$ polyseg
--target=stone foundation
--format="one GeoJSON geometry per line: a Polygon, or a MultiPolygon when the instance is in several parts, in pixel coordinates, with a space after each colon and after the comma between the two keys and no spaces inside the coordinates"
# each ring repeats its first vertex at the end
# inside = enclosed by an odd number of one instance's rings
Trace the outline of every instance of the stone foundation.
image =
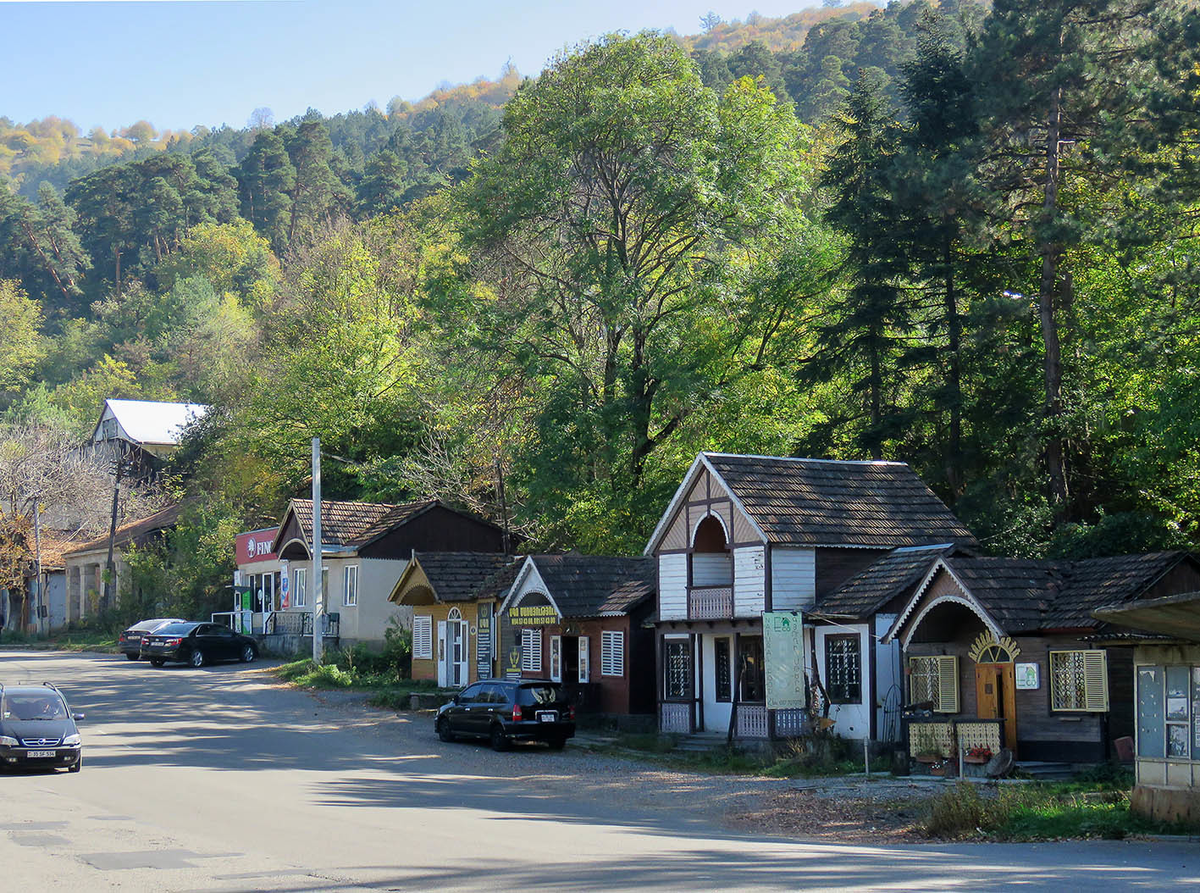
{"type": "Polygon", "coordinates": [[[1156,820],[1177,823],[1186,823],[1200,827],[1200,790],[1157,787],[1146,785],[1137,785],[1131,795],[1130,806],[1132,810],[1156,820]]]}

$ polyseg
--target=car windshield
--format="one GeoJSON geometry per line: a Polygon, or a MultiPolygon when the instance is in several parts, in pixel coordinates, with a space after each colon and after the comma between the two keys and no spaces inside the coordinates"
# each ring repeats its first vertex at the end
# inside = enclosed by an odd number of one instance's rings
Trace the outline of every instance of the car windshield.
{"type": "Polygon", "coordinates": [[[0,711],[4,719],[23,721],[46,720],[56,720],[65,718],[67,714],[65,706],[61,698],[52,692],[46,693],[38,692],[34,693],[6,693],[0,703],[0,711]]]}
{"type": "Polygon", "coordinates": [[[560,699],[560,690],[558,686],[542,684],[535,685],[522,685],[518,691],[518,703],[525,705],[538,705],[554,703],[560,699]]]}
{"type": "Polygon", "coordinates": [[[163,627],[154,631],[156,634],[165,635],[185,635],[191,632],[198,624],[192,623],[171,623],[163,627]]]}

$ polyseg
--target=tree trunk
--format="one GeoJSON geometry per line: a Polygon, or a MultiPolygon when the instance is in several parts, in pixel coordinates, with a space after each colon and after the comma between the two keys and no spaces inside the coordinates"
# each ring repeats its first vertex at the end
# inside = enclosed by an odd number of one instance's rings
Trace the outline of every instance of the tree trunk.
{"type": "Polygon", "coordinates": [[[870,378],[869,382],[870,398],[870,415],[873,432],[872,443],[872,458],[878,461],[882,459],[882,439],[880,429],[882,414],[882,374],[878,332],[872,330],[871,334],[870,357],[870,378]]]}
{"type": "Polygon", "coordinates": [[[943,262],[945,266],[945,309],[947,321],[949,360],[947,375],[950,403],[950,421],[945,465],[947,481],[951,493],[957,496],[961,494],[963,486],[963,474],[961,464],[961,418],[962,414],[961,369],[961,358],[960,354],[962,322],[957,310],[956,286],[953,263],[954,253],[952,237],[947,232],[943,242],[943,262]]]}
{"type": "MultiPolygon", "coordinates": [[[[1047,237],[1042,240],[1041,250],[1042,262],[1039,295],[1039,312],[1044,348],[1045,403],[1044,408],[1046,426],[1044,447],[1050,495],[1056,516],[1060,520],[1066,516],[1069,497],[1065,452],[1061,427],[1062,405],[1062,360],[1056,305],[1063,252],[1060,244],[1047,237]]],[[[1057,198],[1060,182],[1060,140],[1062,117],[1062,87],[1052,93],[1046,140],[1046,165],[1043,200],[1043,224],[1052,224],[1057,208],[1057,198]]]]}

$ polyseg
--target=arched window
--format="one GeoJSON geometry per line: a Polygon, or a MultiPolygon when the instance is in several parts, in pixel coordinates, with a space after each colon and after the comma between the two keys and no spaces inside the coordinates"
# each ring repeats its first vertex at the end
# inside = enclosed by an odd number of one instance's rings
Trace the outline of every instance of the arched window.
{"type": "Polygon", "coordinates": [[[449,612],[448,617],[448,621],[460,621],[462,617],[461,613],[457,607],[453,607],[449,612]]]}
{"type": "Polygon", "coordinates": [[[725,527],[717,516],[709,514],[698,523],[693,534],[691,561],[691,584],[693,588],[714,588],[731,587],[733,579],[732,557],[728,545],[725,527]]]}

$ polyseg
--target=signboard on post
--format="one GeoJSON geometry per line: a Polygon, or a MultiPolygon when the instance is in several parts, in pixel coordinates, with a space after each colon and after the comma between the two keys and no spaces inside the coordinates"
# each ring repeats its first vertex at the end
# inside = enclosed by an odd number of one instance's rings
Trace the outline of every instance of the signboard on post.
{"type": "Polygon", "coordinates": [[[478,603],[476,638],[477,679],[492,678],[493,641],[492,603],[478,603]]]}
{"type": "Polygon", "coordinates": [[[805,707],[804,632],[801,612],[764,612],[762,616],[766,693],[766,708],[771,709],[797,709],[805,707]]]}

